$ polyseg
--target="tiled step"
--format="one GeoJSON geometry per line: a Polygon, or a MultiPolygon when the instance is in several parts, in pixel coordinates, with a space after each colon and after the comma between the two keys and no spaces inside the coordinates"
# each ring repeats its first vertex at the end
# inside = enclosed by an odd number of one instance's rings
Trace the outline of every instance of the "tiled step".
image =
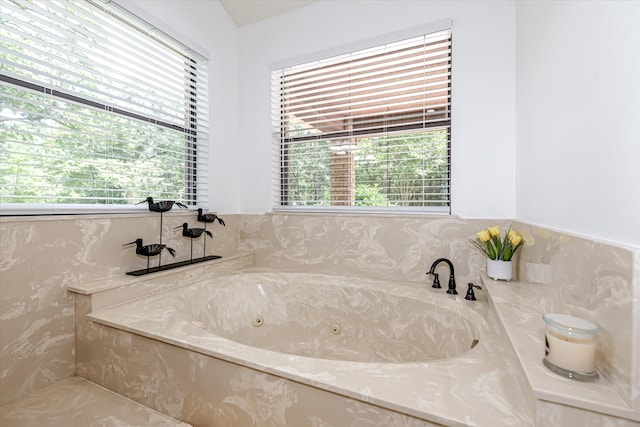
{"type": "Polygon", "coordinates": [[[148,427],[189,427],[189,424],[179,422],[158,412],[119,395],[90,382],[78,377],[71,377],[60,381],[33,395],[19,401],[0,406],[0,426],[5,427],[148,427]]]}

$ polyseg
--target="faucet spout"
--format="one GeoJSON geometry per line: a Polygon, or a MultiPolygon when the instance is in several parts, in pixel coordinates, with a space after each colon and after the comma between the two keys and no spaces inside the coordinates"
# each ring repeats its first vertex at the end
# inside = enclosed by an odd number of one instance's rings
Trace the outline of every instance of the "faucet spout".
{"type": "Polygon", "coordinates": [[[448,265],[450,270],[450,274],[447,293],[450,294],[459,294],[456,290],[455,276],[454,269],[452,262],[445,258],[439,258],[434,261],[431,266],[429,270],[426,274],[434,276],[433,288],[440,288],[440,285],[438,273],[435,272],[436,267],[443,262],[448,265]]]}

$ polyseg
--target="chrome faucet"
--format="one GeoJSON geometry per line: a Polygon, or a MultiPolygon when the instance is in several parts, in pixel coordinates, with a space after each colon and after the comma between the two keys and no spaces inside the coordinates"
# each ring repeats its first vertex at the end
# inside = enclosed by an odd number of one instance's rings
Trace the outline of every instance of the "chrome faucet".
{"type": "Polygon", "coordinates": [[[450,273],[447,294],[459,294],[456,290],[454,267],[452,263],[448,259],[444,258],[440,258],[435,260],[426,274],[429,275],[433,275],[434,279],[432,287],[435,288],[441,288],[439,280],[439,275],[434,271],[439,263],[444,262],[449,265],[450,273]]]}

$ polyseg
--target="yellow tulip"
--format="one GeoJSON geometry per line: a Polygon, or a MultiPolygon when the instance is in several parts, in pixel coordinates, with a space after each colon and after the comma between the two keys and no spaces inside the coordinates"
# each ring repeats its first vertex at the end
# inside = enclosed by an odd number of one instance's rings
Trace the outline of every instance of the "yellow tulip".
{"type": "Polygon", "coordinates": [[[481,230],[481,231],[477,233],[477,236],[481,242],[485,243],[491,239],[491,238],[490,234],[488,230],[481,230]]]}
{"type": "Polygon", "coordinates": [[[498,226],[488,227],[488,231],[491,236],[492,237],[499,236],[500,234],[500,229],[498,226]]]}
{"type": "Polygon", "coordinates": [[[514,231],[513,231],[509,233],[509,240],[511,244],[515,247],[519,245],[522,241],[523,239],[521,235],[514,231]]]}

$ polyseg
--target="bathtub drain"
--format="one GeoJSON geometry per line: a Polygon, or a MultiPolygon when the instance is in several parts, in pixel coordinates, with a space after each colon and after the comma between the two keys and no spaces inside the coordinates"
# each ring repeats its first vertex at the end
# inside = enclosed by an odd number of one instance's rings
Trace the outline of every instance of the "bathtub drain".
{"type": "Polygon", "coordinates": [[[258,327],[262,326],[264,323],[264,318],[261,316],[256,316],[253,320],[253,326],[258,327]]]}
{"type": "Polygon", "coordinates": [[[332,324],[330,329],[332,334],[337,335],[341,333],[341,326],[337,324],[332,324]]]}

